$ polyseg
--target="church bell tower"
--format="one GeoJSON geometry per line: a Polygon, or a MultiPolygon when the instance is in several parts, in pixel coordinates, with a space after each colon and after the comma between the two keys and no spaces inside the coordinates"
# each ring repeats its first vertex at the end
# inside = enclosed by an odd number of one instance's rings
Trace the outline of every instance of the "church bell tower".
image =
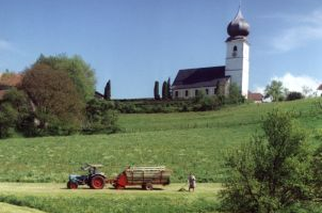
{"type": "Polygon", "coordinates": [[[227,28],[227,32],[229,36],[226,41],[227,46],[226,61],[225,72],[226,76],[230,76],[230,83],[236,83],[240,89],[241,93],[246,99],[248,98],[249,82],[249,44],[247,40],[247,36],[249,35],[249,30],[250,26],[249,25],[244,18],[241,11],[240,6],[238,12],[236,16],[229,24],[227,28]]]}

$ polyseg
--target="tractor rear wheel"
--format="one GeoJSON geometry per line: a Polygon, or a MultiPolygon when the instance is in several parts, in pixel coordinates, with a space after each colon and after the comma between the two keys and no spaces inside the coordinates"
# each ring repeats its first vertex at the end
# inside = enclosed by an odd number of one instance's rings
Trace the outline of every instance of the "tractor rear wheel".
{"type": "Polygon", "coordinates": [[[90,187],[93,189],[103,189],[105,185],[105,178],[104,178],[101,176],[94,176],[93,178],[92,176],[90,183],[90,187]]]}
{"type": "Polygon", "coordinates": [[[68,181],[67,186],[68,189],[77,189],[78,188],[78,184],[71,181],[68,181]]]}

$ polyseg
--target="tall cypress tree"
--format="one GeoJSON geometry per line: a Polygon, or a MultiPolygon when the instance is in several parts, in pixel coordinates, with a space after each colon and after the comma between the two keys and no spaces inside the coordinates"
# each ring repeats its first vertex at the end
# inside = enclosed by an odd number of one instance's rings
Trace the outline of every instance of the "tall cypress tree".
{"type": "Polygon", "coordinates": [[[106,100],[110,100],[111,98],[111,81],[109,80],[106,84],[104,94],[104,99],[106,100]]]}
{"type": "Polygon", "coordinates": [[[167,92],[168,96],[167,94],[169,100],[170,99],[172,98],[171,89],[171,81],[169,76],[167,84],[167,92]]]}
{"type": "Polygon", "coordinates": [[[159,87],[159,82],[157,81],[155,81],[154,88],[154,99],[156,100],[160,100],[159,87]]]}
{"type": "Polygon", "coordinates": [[[164,100],[168,99],[168,95],[167,88],[168,88],[167,83],[168,82],[164,81],[162,87],[162,99],[164,100]]]}

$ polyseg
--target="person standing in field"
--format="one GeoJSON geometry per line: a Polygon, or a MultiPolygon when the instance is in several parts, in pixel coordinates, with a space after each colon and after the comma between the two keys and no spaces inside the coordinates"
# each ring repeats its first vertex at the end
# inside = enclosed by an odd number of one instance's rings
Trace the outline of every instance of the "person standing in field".
{"type": "Polygon", "coordinates": [[[192,188],[193,193],[196,186],[196,178],[195,177],[191,172],[188,178],[189,186],[189,192],[190,192],[192,188]]]}

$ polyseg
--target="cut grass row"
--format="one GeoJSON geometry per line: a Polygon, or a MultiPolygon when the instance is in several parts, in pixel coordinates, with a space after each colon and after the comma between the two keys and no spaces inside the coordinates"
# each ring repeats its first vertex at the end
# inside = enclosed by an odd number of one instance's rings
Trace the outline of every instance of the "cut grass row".
{"type": "Polygon", "coordinates": [[[12,204],[18,206],[26,206],[34,209],[38,209],[46,212],[59,213],[76,213],[80,212],[84,213],[125,212],[158,212],[163,213],[205,212],[215,212],[218,208],[218,203],[216,199],[216,195],[221,186],[217,184],[198,184],[198,188],[194,193],[182,192],[177,192],[182,184],[174,184],[156,191],[144,191],[139,189],[131,190],[114,190],[110,189],[96,190],[78,189],[80,190],[67,190],[63,184],[42,184],[0,183],[0,201],[12,204]]]}

